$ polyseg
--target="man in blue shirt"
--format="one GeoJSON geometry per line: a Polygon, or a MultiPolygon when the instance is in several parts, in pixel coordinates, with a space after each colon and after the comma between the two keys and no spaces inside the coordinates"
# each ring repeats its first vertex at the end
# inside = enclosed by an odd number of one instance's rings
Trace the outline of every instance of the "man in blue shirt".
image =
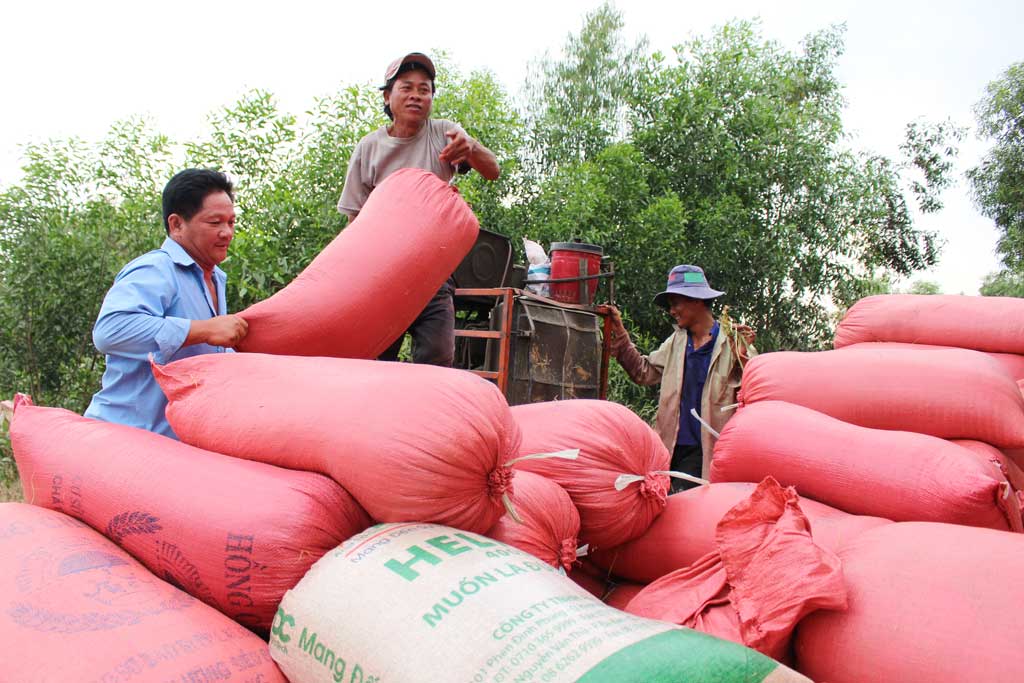
{"type": "Polygon", "coordinates": [[[197,354],[227,352],[245,337],[248,323],[238,315],[228,315],[225,296],[226,274],[217,266],[225,259],[234,234],[235,220],[232,184],[223,173],[205,169],[187,169],[176,174],[164,189],[162,199],[166,238],[161,247],[133,260],[120,271],[105,298],[92,334],[96,348],[107,356],[101,391],[95,394],[84,416],[146,429],[176,439],[165,415],[167,400],[153,376],[149,362],[150,355],[160,365],[197,354]]]}

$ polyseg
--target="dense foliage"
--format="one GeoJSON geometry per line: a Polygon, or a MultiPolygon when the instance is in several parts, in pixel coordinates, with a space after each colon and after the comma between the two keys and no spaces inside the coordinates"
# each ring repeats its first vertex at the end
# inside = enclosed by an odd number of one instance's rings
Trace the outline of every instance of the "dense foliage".
{"type": "Polygon", "coordinates": [[[985,96],[975,108],[981,136],[992,141],[993,145],[979,165],[968,173],[978,205],[983,214],[993,219],[1000,234],[997,250],[1007,271],[992,276],[982,289],[985,294],[1007,295],[1011,292],[1020,292],[1020,282],[1024,274],[1024,62],[1018,62],[1008,68],[1002,76],[988,85],[985,96]],[[1015,283],[1015,287],[1006,287],[1015,283]]]}
{"type": "MultiPolygon", "coordinates": [[[[887,276],[903,276],[936,263],[936,236],[914,227],[907,201],[915,196],[924,210],[936,210],[956,135],[948,128],[917,123],[908,127],[905,162],[849,150],[842,123],[843,98],[834,67],[843,47],[841,27],[811,35],[795,53],[763,38],[756,23],[737,22],[676,47],[674,55],[648,54],[644,41],[626,44],[619,13],[605,5],[587,16],[580,34],[570,36],[562,54],[537,61],[518,107],[489,71],[459,72],[442,52],[435,116],[457,120],[498,155],[503,176],[492,184],[473,174],[458,184],[485,227],[509,235],[518,246],[524,236],[546,243],[575,237],[601,245],[616,264],[618,301],[639,344],[648,350],[669,332],[667,318],[649,302],[672,265],[683,262],[703,264],[713,285],[727,291],[732,314],[758,327],[761,348],[814,349],[828,337],[833,307],[851,302],[887,276]]],[[[228,262],[230,307],[235,311],[268,296],[290,281],[347,222],[335,209],[354,142],[384,122],[379,93],[370,85],[346,85],[297,116],[279,110],[271,93],[255,90],[210,116],[207,132],[198,140],[171,142],[143,119],[117,123],[100,143],[66,140],[26,147],[23,178],[0,193],[0,396],[29,390],[40,403],[84,410],[104,366],[91,344],[91,328],[106,289],[122,264],[163,241],[158,192],[174,171],[185,166],[213,166],[232,173],[238,185],[239,227],[228,262]]],[[[633,387],[617,370],[612,376],[614,395],[650,416],[652,391],[633,387]]]]}

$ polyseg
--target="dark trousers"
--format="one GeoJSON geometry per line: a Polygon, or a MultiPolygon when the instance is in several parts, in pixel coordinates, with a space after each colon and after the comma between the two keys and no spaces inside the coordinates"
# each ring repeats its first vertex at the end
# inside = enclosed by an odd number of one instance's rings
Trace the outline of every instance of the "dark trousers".
{"type": "Polygon", "coordinates": [[[414,363],[451,367],[454,359],[455,327],[452,279],[444,284],[410,326],[392,345],[379,356],[377,360],[396,361],[406,332],[412,336],[412,359],[414,363]]]}
{"type": "MultiPolygon", "coordinates": [[[[703,463],[702,448],[700,444],[690,445],[681,445],[677,444],[673,452],[671,462],[671,470],[685,473],[697,477],[701,476],[703,463]]],[[[699,486],[696,483],[676,478],[671,478],[671,494],[699,486]]]]}

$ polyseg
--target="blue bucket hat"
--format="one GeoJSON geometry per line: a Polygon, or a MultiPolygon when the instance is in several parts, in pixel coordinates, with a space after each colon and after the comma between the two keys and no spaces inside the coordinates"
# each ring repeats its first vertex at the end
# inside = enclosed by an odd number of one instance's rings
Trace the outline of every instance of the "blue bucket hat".
{"type": "Polygon", "coordinates": [[[668,294],[675,294],[695,299],[708,300],[722,296],[724,292],[710,288],[704,272],[700,267],[691,265],[677,265],[670,271],[666,289],[655,296],[653,300],[655,304],[664,308],[668,309],[668,294]]]}

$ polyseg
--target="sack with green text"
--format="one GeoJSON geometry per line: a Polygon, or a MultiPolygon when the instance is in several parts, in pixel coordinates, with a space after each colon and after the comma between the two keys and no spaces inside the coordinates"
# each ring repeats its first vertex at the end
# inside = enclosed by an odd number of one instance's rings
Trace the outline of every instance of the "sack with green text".
{"type": "Polygon", "coordinates": [[[246,628],[157,577],[106,538],[76,519],[55,511],[20,503],[1,503],[0,508],[0,680],[9,683],[50,682],[89,683],[195,682],[286,683],[269,654],[267,644],[246,628]]]}
{"type": "Polygon", "coordinates": [[[296,587],[286,594],[275,619],[270,638],[271,655],[292,683],[319,681],[414,683],[420,681],[500,682],[525,681],[600,683],[705,683],[810,682],[804,677],[753,650],[664,622],[635,617],[605,605],[556,570],[528,554],[482,536],[439,525],[410,523],[378,525],[356,536],[320,559],[296,587]]]}

